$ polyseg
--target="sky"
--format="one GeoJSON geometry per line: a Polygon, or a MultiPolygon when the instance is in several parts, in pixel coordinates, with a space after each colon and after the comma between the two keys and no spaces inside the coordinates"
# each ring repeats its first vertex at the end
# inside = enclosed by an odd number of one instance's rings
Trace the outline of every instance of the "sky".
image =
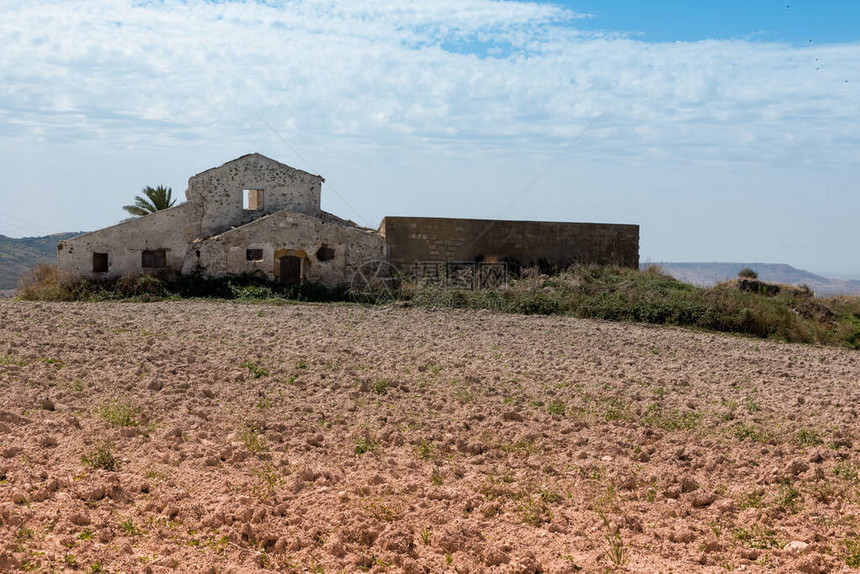
{"type": "Polygon", "coordinates": [[[252,151],[324,177],[322,209],[375,228],[386,215],[465,217],[639,224],[641,261],[718,261],[786,263],[831,277],[860,278],[860,2],[845,0],[569,0],[525,2],[510,0],[230,0],[3,0],[0,39],[0,234],[17,237],[102,228],[125,218],[123,208],[146,186],[169,185],[182,202],[189,177],[252,151]]]}

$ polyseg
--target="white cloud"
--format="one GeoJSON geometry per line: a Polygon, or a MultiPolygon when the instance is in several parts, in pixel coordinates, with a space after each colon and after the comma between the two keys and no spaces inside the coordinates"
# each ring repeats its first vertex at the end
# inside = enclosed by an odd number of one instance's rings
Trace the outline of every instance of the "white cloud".
{"type": "Polygon", "coordinates": [[[491,146],[542,144],[570,140],[595,114],[604,113],[590,138],[596,154],[645,159],[670,155],[717,161],[746,156],[781,160],[807,147],[824,158],[842,157],[858,148],[857,123],[860,107],[856,83],[844,83],[860,66],[860,45],[799,47],[744,41],[650,44],[611,35],[583,34],[574,28],[581,15],[546,4],[481,0],[416,0],[412,2],[312,0],[288,2],[102,2],[64,1],[14,3],[0,23],[0,70],[4,76],[0,97],[6,145],[15,145],[23,137],[69,141],[98,138],[133,145],[159,134],[170,139],[235,137],[235,131],[259,124],[254,111],[267,118],[278,129],[366,141],[371,145],[432,146],[462,151],[479,141],[491,146]]]}

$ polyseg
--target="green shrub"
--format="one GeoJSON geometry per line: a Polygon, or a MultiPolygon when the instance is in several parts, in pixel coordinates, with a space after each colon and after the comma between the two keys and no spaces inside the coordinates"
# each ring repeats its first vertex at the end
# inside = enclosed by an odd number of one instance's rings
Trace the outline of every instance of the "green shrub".
{"type": "Polygon", "coordinates": [[[751,279],[758,279],[758,273],[749,267],[743,267],[738,273],[738,277],[742,278],[751,279]]]}

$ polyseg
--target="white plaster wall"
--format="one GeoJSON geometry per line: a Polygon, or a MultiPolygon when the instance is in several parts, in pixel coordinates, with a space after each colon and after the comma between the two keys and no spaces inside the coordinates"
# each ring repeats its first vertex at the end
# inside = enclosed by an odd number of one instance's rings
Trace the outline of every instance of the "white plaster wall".
{"type": "Polygon", "coordinates": [[[201,235],[206,236],[221,233],[252,218],[286,209],[314,216],[319,214],[322,177],[289,167],[259,154],[249,154],[190,178],[186,194],[188,201],[196,208],[201,224],[201,235]],[[263,190],[263,207],[261,211],[243,211],[243,189],[263,190]]]}
{"type": "Polygon", "coordinates": [[[167,271],[177,272],[181,270],[189,243],[196,237],[199,227],[195,221],[193,207],[186,203],[136,219],[129,220],[107,228],[61,241],[58,247],[58,268],[64,276],[76,275],[94,278],[102,278],[156,272],[156,269],[143,269],[141,265],[142,250],[166,249],[167,271]],[[92,256],[94,252],[108,253],[108,273],[92,273],[92,256]]]}
{"type": "Polygon", "coordinates": [[[351,281],[356,269],[364,262],[384,259],[384,242],[382,236],[375,232],[326,222],[320,219],[293,212],[282,211],[220,235],[195,243],[189,251],[182,273],[191,273],[196,267],[204,277],[212,277],[259,272],[271,280],[275,279],[275,252],[280,250],[303,251],[309,256],[303,263],[303,277],[305,281],[328,286],[347,284],[351,281]],[[334,249],[334,258],[329,261],[319,261],[315,254],[323,244],[334,249]],[[246,252],[250,248],[263,249],[263,261],[247,261],[246,252]]]}

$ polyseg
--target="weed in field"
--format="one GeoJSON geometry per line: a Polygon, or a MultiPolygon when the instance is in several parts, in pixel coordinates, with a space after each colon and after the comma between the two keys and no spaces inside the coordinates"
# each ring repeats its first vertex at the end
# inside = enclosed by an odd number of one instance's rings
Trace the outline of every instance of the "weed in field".
{"type": "Polygon", "coordinates": [[[765,526],[756,525],[751,528],[740,527],[734,531],[733,535],[735,539],[751,548],[766,550],[769,549],[777,549],[783,546],[776,537],[776,532],[772,529],[765,526]]]}
{"type": "Polygon", "coordinates": [[[256,453],[261,452],[265,449],[265,439],[254,427],[246,425],[239,429],[235,437],[250,451],[256,453]]]}
{"type": "Polygon", "coordinates": [[[802,496],[799,490],[795,486],[787,484],[782,485],[778,494],[775,500],[776,503],[784,507],[791,512],[796,512],[800,503],[802,500],[802,496]]]}
{"type": "Polygon", "coordinates": [[[262,366],[258,365],[254,362],[250,360],[246,360],[239,364],[240,366],[249,370],[255,379],[269,376],[269,370],[262,366]]]}
{"type": "Polygon", "coordinates": [[[526,491],[519,493],[519,502],[517,506],[517,512],[524,523],[534,526],[539,526],[552,520],[552,512],[549,506],[550,502],[546,498],[543,492],[539,491],[536,495],[526,491]]]}
{"type": "Polygon", "coordinates": [[[741,424],[733,428],[733,435],[739,440],[749,440],[755,442],[767,442],[771,437],[769,433],[757,425],[751,424],[741,424]]]}
{"type": "Polygon", "coordinates": [[[441,473],[438,468],[434,468],[431,474],[431,481],[434,485],[439,486],[443,484],[443,478],[441,473]]]}
{"type": "Polygon", "coordinates": [[[113,443],[106,442],[97,446],[87,454],[82,457],[81,461],[95,469],[101,469],[109,471],[116,470],[117,460],[113,453],[114,449],[113,443]]]}
{"type": "Polygon", "coordinates": [[[820,432],[812,429],[805,429],[805,428],[797,431],[795,435],[795,442],[802,447],[815,446],[823,444],[824,440],[820,432]]]}
{"type": "Polygon", "coordinates": [[[25,545],[27,541],[33,538],[33,531],[29,527],[22,526],[16,531],[15,538],[14,551],[22,553],[25,552],[25,545]]]}
{"type": "Polygon", "coordinates": [[[370,436],[363,435],[356,438],[354,442],[354,451],[357,456],[373,451],[376,447],[376,443],[370,436]]]}
{"type": "Polygon", "coordinates": [[[252,475],[258,480],[258,484],[252,487],[253,494],[259,499],[263,501],[268,500],[282,480],[280,475],[272,465],[269,464],[262,469],[252,469],[252,475]]]}
{"type": "Polygon", "coordinates": [[[0,355],[0,366],[5,365],[24,366],[27,364],[23,361],[5,353],[4,355],[0,355]]]}
{"type": "Polygon", "coordinates": [[[136,404],[128,399],[112,399],[104,402],[100,405],[97,411],[101,418],[111,425],[119,427],[135,427],[139,425],[137,418],[139,410],[136,404]]]}
{"type": "Polygon", "coordinates": [[[433,458],[434,452],[434,448],[431,442],[422,439],[417,448],[417,455],[419,458],[427,460],[433,458]]]}
{"type": "Polygon", "coordinates": [[[304,359],[300,359],[296,361],[295,366],[296,369],[308,369],[309,367],[309,362],[304,359]]]}
{"type": "Polygon", "coordinates": [[[565,402],[561,400],[554,400],[548,405],[547,410],[549,414],[553,415],[557,415],[564,416],[567,410],[567,406],[565,402]]]}
{"type": "Polygon", "coordinates": [[[668,431],[689,430],[693,430],[700,425],[704,414],[696,412],[682,412],[677,409],[665,410],[658,404],[652,403],[647,407],[642,420],[645,424],[668,431]]]}
{"type": "Polygon", "coordinates": [[[138,536],[143,534],[143,531],[138,528],[131,517],[125,520],[120,522],[120,527],[125,531],[127,535],[132,536],[138,536]]]}
{"type": "Polygon", "coordinates": [[[428,528],[423,528],[419,534],[421,540],[424,545],[429,545],[431,540],[431,530],[428,528]]]}
{"type": "Polygon", "coordinates": [[[764,495],[764,491],[756,489],[743,494],[738,502],[739,509],[742,510],[749,508],[759,508],[762,506],[764,495]]]}
{"type": "Polygon", "coordinates": [[[849,462],[842,462],[837,464],[833,472],[837,477],[852,483],[856,483],[860,482],[860,474],[858,474],[858,466],[849,462]]]}
{"type": "Polygon", "coordinates": [[[389,390],[389,384],[387,380],[379,379],[372,388],[373,392],[379,395],[386,395],[389,390]]]}
{"type": "Polygon", "coordinates": [[[611,523],[605,513],[600,512],[599,515],[602,520],[607,531],[605,538],[608,545],[605,554],[608,560],[616,567],[621,567],[627,564],[629,560],[629,551],[622,538],[619,529],[615,524],[611,523]]]}
{"type": "Polygon", "coordinates": [[[852,568],[860,568],[860,538],[855,537],[853,538],[846,538],[843,542],[845,549],[844,558],[846,565],[852,568]]]}

